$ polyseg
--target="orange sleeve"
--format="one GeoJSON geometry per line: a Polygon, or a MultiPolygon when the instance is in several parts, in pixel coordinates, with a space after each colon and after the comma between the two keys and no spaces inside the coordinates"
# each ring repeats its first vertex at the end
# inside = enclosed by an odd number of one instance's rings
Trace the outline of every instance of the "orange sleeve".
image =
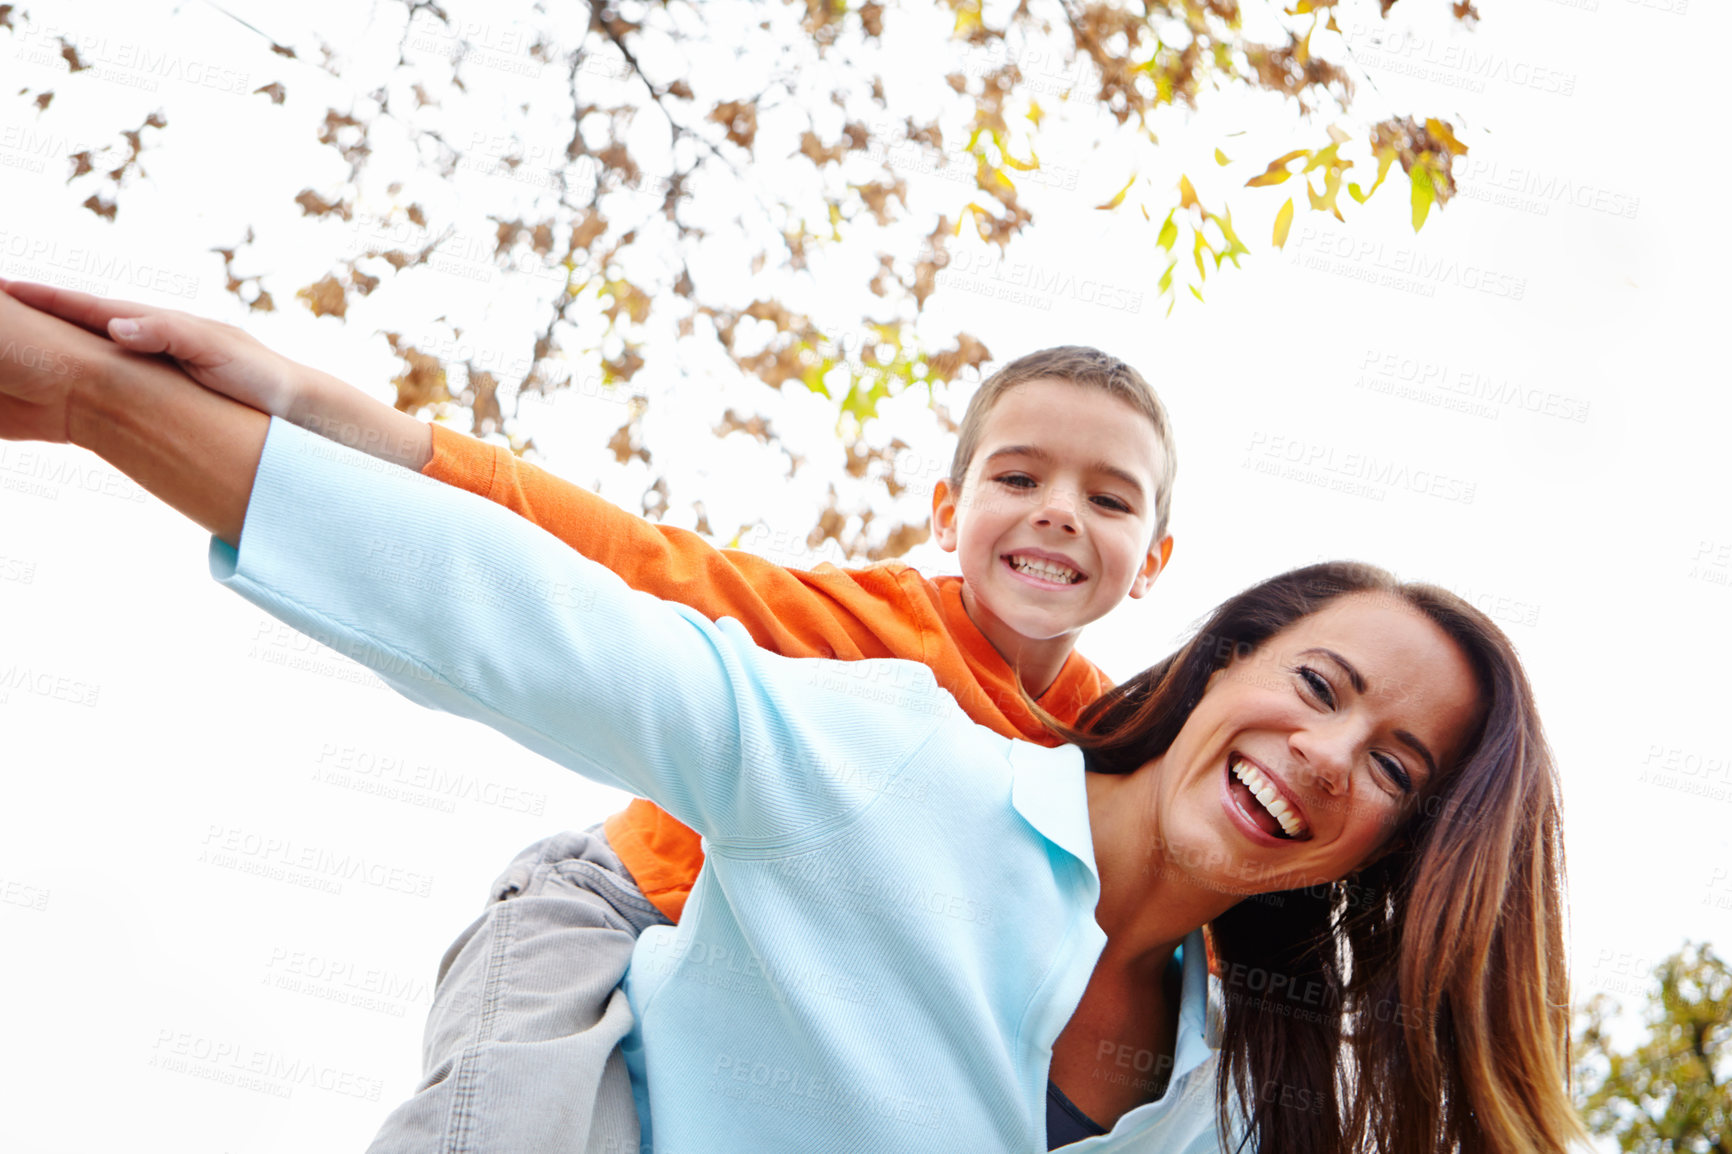
{"type": "Polygon", "coordinates": [[[741,622],[759,646],[784,655],[858,658],[896,656],[921,658],[924,647],[921,628],[896,577],[897,569],[844,571],[826,565],[811,573],[785,569],[747,552],[717,549],[694,532],[647,522],[591,492],[521,460],[508,451],[434,425],[434,455],[423,474],[491,499],[556,536],[575,550],[614,571],[633,588],[689,606],[713,620],[729,616],[741,622]]]}

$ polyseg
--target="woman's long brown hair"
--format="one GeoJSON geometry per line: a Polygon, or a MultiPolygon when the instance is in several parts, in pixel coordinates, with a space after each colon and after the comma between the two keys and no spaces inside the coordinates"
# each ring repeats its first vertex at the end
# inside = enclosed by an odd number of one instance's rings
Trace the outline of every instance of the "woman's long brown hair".
{"type": "Polygon", "coordinates": [[[1563,926],[1563,853],[1556,774],[1524,673],[1507,637],[1484,615],[1446,589],[1400,582],[1380,568],[1356,563],[1328,563],[1294,570],[1253,587],[1222,604],[1181,651],[1103,696],[1063,736],[1083,747],[1092,772],[1131,773],[1168,749],[1217,669],[1252,654],[1271,636],[1343,595],[1370,593],[1396,598],[1436,623],[1468,657],[1479,683],[1484,718],[1464,755],[1432,783],[1382,858],[1347,880],[1246,899],[1210,924],[1225,1000],[1217,1106],[1223,1135],[1241,1134],[1239,1148],[1262,1154],[1330,1154],[1366,1150],[1406,1154],[1559,1151],[1583,1132],[1568,1097],[1569,1001],[1563,926]]]}

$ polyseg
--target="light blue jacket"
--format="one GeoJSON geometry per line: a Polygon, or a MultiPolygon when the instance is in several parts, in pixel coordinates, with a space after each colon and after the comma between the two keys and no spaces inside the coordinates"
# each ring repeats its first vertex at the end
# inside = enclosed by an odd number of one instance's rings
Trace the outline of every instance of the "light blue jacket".
{"type": "MultiPolygon", "coordinates": [[[[651,798],[704,835],[708,856],[680,926],[651,929],[639,941],[625,985],[639,1022],[626,1046],[647,1134],[659,1154],[891,1154],[1044,1151],[1045,1090],[1053,1042],[1074,1011],[1106,938],[1091,916],[1099,893],[1079,751],[1010,741],[972,723],[919,663],[883,660],[849,663],[781,658],[756,648],[743,628],[628,589],[620,579],[499,506],[272,421],[238,551],[212,541],[212,575],[269,613],[372,668],[412,701],[481,721],[568,768],[651,798]]],[[[1067,1148],[1082,1151],[1213,1152],[1216,1057],[1206,1034],[1207,975],[1200,933],[1186,939],[1175,1071],[1165,1098],[1127,1113],[1110,1134],[1067,1148]]]]}

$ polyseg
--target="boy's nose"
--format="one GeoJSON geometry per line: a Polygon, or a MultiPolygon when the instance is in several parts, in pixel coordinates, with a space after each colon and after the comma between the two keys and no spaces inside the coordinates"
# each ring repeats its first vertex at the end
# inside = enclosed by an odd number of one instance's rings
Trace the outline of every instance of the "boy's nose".
{"type": "Polygon", "coordinates": [[[1071,534],[1078,533],[1077,520],[1074,501],[1070,495],[1053,490],[1049,490],[1041,506],[1033,515],[1032,521],[1037,527],[1056,528],[1071,534]]]}

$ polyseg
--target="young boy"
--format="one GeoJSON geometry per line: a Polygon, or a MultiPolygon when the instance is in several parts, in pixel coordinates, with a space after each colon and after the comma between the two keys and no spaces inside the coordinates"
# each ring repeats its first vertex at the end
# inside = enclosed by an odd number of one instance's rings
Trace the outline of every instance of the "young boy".
{"type": "MultiPolygon", "coordinates": [[[[507,506],[642,590],[745,625],[758,645],[789,656],[914,659],[926,663],[972,718],[1009,737],[1056,745],[1044,715],[1069,724],[1112,682],[1073,650],[1080,630],[1128,596],[1142,597],[1167,561],[1174,450],[1165,409],[1135,369],[1097,350],[1069,346],[1037,352],[1004,366],[980,387],[966,410],[950,475],[933,489],[932,526],[939,547],[958,554],[962,577],[928,580],[904,564],[789,571],[744,552],[715,549],[693,533],[648,523],[506,452],[403,414],[330,377],[279,358],[236,329],[180,314],[15,283],[2,286],[24,302],[108,335],[137,353],[167,353],[200,383],[271,413],[507,506]]],[[[618,1044],[633,1021],[618,984],[644,927],[678,920],[704,857],[698,835],[640,799],[593,830],[556,835],[525,849],[497,881],[486,912],[457,939],[443,960],[424,1045],[425,1077],[414,1097],[394,1111],[369,1149],[376,1154],[424,1151],[636,1150],[637,1118],[618,1044]]],[[[1068,1102],[1052,1101],[1048,1113],[1074,1113],[1068,1102]]]]}

